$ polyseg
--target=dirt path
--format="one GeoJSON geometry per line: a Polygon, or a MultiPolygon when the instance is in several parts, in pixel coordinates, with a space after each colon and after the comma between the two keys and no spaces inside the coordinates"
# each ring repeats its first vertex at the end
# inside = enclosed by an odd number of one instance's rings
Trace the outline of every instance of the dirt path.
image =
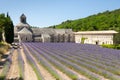
{"type": "Polygon", "coordinates": [[[65,80],[73,80],[70,78],[65,74],[59,70],[53,67],[54,71],[55,69],[56,71],[59,75],[59,77],[60,75],[62,79],[65,80]]]}
{"type": "Polygon", "coordinates": [[[78,73],[71,69],[68,70],[70,70],[77,75],[79,79],[87,80],[91,80],[82,75],[78,73]]]}
{"type": "Polygon", "coordinates": [[[2,69],[0,69],[0,75],[2,73],[2,69]]]}
{"type": "Polygon", "coordinates": [[[18,55],[17,50],[14,50],[12,57],[12,63],[9,71],[7,75],[6,79],[15,79],[20,77],[19,72],[18,59],[18,55]]]}
{"type": "Polygon", "coordinates": [[[40,65],[39,64],[37,60],[32,56],[33,55],[29,53],[31,52],[27,49],[27,46],[26,48],[30,55],[33,59],[38,67],[42,76],[44,79],[45,80],[56,80],[44,67],[40,65]]]}
{"type": "Polygon", "coordinates": [[[23,58],[24,64],[24,72],[25,76],[24,74],[24,80],[37,80],[37,77],[31,66],[28,64],[25,54],[23,51],[23,49],[21,49],[21,54],[23,58]]]}

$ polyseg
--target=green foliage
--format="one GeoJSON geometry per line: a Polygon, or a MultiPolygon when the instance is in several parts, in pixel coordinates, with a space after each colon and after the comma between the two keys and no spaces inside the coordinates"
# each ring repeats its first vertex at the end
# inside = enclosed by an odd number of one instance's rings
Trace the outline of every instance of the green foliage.
{"type": "Polygon", "coordinates": [[[0,80],[7,80],[5,78],[9,69],[10,65],[10,62],[7,61],[4,66],[3,70],[0,75],[0,80]]]}
{"type": "Polygon", "coordinates": [[[100,46],[103,46],[101,47],[108,48],[113,48],[114,50],[115,46],[113,45],[104,44],[100,46]]]}
{"type": "Polygon", "coordinates": [[[7,52],[8,52],[8,51],[10,47],[11,46],[5,43],[0,42],[0,54],[3,55],[7,52]]]}
{"type": "Polygon", "coordinates": [[[14,28],[13,23],[8,14],[6,20],[6,25],[4,29],[5,33],[5,36],[6,42],[11,43],[14,41],[14,28]]]}
{"type": "Polygon", "coordinates": [[[5,21],[5,15],[4,14],[0,14],[0,41],[2,41],[2,34],[4,29],[5,21]]]}
{"type": "Polygon", "coordinates": [[[64,22],[62,22],[62,23],[58,25],[50,26],[50,28],[64,28],[69,29],[69,28],[74,30],[72,31],[87,31],[102,30],[117,30],[118,31],[120,27],[120,9],[116,9],[118,10],[110,11],[106,11],[102,13],[97,13],[99,14],[89,16],[85,18],[74,20],[68,20],[64,22]]]}
{"type": "Polygon", "coordinates": [[[7,17],[6,18],[5,14],[0,14],[0,41],[4,40],[3,39],[2,34],[4,31],[5,41],[8,43],[12,43],[14,40],[14,28],[13,23],[9,15],[7,13],[7,17]]]}
{"type": "Polygon", "coordinates": [[[31,65],[33,69],[36,74],[38,80],[42,80],[41,75],[40,77],[39,71],[36,69],[35,64],[34,66],[31,62],[30,65],[31,65]]]}
{"type": "Polygon", "coordinates": [[[116,45],[120,44],[120,32],[119,30],[118,34],[115,34],[113,39],[114,41],[115,46],[116,45]]]}
{"type": "Polygon", "coordinates": [[[106,44],[102,44],[104,45],[100,45],[105,48],[106,48],[119,49],[120,49],[120,44],[118,45],[106,44]]]}
{"type": "Polygon", "coordinates": [[[116,49],[120,49],[120,45],[118,45],[117,44],[116,49]]]}
{"type": "Polygon", "coordinates": [[[84,44],[85,40],[86,39],[88,39],[83,37],[81,39],[81,43],[84,44]]]}

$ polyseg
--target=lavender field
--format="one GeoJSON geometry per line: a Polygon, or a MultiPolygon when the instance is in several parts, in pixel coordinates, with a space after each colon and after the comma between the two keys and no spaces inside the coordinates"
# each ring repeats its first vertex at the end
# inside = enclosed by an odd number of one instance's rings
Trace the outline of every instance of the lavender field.
{"type": "Polygon", "coordinates": [[[20,71],[20,77],[23,77],[20,79],[29,80],[51,80],[120,80],[120,50],[109,49],[100,47],[101,46],[86,44],[67,43],[22,43],[22,49],[17,49],[18,53],[18,63],[20,71]],[[28,72],[30,71],[31,68],[31,72],[28,72]],[[26,70],[30,70],[28,71],[26,70]],[[31,78],[32,76],[32,79],[31,78]]]}

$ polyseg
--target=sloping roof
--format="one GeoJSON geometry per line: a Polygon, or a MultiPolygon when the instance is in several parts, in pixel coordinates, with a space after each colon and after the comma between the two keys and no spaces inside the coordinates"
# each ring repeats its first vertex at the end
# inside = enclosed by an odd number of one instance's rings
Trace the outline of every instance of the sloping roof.
{"type": "Polygon", "coordinates": [[[54,29],[46,28],[31,28],[34,34],[54,34],[55,33],[54,29]]]}
{"type": "Polygon", "coordinates": [[[28,34],[32,34],[25,26],[21,31],[17,32],[19,33],[28,34]]]}
{"type": "Polygon", "coordinates": [[[43,28],[44,34],[54,34],[55,33],[54,29],[48,28],[43,28]]]}
{"type": "Polygon", "coordinates": [[[43,33],[44,31],[40,28],[31,28],[33,32],[33,34],[34,34],[38,35],[43,33]]]}
{"type": "Polygon", "coordinates": [[[47,28],[31,28],[33,32],[33,34],[37,35],[42,34],[50,34],[48,35],[55,34],[63,34],[67,33],[69,33],[67,34],[72,33],[72,29],[59,29],[47,28]]]}
{"type": "Polygon", "coordinates": [[[54,29],[57,34],[65,34],[65,29],[54,29]]]}
{"type": "Polygon", "coordinates": [[[65,29],[65,33],[69,33],[67,34],[73,33],[72,29],[65,29]]]}
{"type": "Polygon", "coordinates": [[[20,23],[17,24],[16,27],[21,26],[26,27],[30,27],[30,25],[29,24],[20,22],[20,23]]]}
{"type": "Polygon", "coordinates": [[[76,34],[114,34],[119,33],[113,30],[109,30],[107,31],[85,31],[73,32],[76,34]]]}

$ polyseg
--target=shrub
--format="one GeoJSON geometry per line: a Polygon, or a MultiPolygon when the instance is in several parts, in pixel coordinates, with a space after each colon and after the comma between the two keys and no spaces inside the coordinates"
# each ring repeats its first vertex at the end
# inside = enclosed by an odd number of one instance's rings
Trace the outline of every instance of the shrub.
{"type": "Polygon", "coordinates": [[[7,53],[10,47],[10,45],[2,42],[0,44],[0,60],[2,56],[6,54],[4,53],[7,53]]]}
{"type": "Polygon", "coordinates": [[[120,44],[118,45],[106,44],[102,44],[104,45],[100,45],[105,48],[106,48],[119,49],[120,49],[120,44]]]}

